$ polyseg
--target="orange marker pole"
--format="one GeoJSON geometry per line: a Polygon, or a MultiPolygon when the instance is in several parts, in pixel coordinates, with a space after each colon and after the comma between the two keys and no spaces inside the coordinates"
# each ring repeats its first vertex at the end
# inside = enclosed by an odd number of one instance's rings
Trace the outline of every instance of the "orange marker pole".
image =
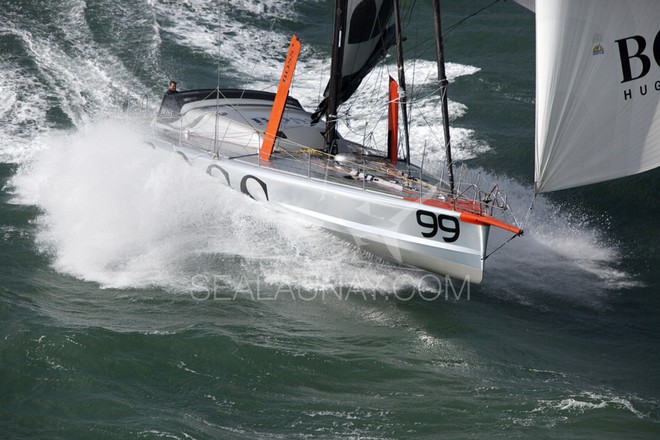
{"type": "Polygon", "coordinates": [[[267,126],[259,156],[261,160],[269,161],[270,159],[276,137],[278,132],[288,96],[300,49],[300,42],[294,34],[291,41],[283,69],[282,74],[267,126]]]}
{"type": "Polygon", "coordinates": [[[394,79],[390,76],[389,79],[389,94],[388,117],[388,157],[392,164],[396,165],[398,158],[398,110],[399,100],[398,85],[394,79]]]}

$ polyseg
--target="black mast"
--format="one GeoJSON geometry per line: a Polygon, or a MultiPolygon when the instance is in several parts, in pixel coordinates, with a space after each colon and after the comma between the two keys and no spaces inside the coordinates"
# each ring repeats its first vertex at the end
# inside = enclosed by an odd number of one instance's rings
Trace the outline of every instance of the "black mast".
{"type": "Polygon", "coordinates": [[[433,8],[436,42],[437,65],[438,71],[438,77],[441,99],[441,105],[445,143],[446,163],[448,174],[451,194],[455,193],[454,183],[453,164],[451,157],[451,148],[449,128],[448,103],[447,94],[447,87],[448,81],[446,77],[445,68],[443,43],[441,31],[440,6],[439,0],[433,0],[433,8]]]}
{"type": "Polygon", "coordinates": [[[342,75],[342,71],[346,25],[346,13],[348,0],[336,0],[334,24],[330,83],[327,112],[326,115],[326,133],[325,131],[326,146],[331,154],[336,154],[336,146],[334,142],[336,138],[337,107],[338,97],[342,75]]]}
{"type": "Polygon", "coordinates": [[[410,172],[410,151],[409,140],[408,121],[407,108],[406,87],[404,69],[402,37],[401,22],[399,0],[395,0],[394,3],[395,29],[397,52],[397,56],[398,76],[400,92],[400,107],[402,111],[405,150],[406,154],[405,161],[408,167],[408,172],[410,172]]]}

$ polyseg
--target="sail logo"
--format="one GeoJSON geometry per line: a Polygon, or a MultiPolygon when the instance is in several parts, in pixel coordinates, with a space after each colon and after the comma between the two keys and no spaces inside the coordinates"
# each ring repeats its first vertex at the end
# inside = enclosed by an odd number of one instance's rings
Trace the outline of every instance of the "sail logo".
{"type": "Polygon", "coordinates": [[[603,55],[604,53],[604,49],[602,45],[600,44],[598,44],[593,47],[592,53],[594,56],[597,55],[603,55]]]}
{"type": "MultiPolygon", "coordinates": [[[[632,36],[620,39],[615,41],[618,47],[621,66],[622,79],[621,83],[623,84],[646,77],[651,71],[654,64],[660,68],[660,32],[658,32],[653,40],[652,46],[647,48],[648,44],[647,39],[639,35],[632,36]]],[[[648,84],[642,84],[639,89],[640,95],[643,96],[647,94],[649,90],[648,84]]],[[[626,89],[624,92],[624,100],[632,99],[633,95],[633,89],[626,89]]],[[[660,79],[653,86],[656,91],[660,91],[660,79]]]]}
{"type": "MultiPolygon", "coordinates": [[[[623,77],[623,83],[644,77],[650,72],[652,64],[651,57],[645,53],[647,43],[644,37],[638,35],[616,40],[618,45],[623,77]],[[636,68],[636,76],[633,76],[633,60],[636,60],[634,64],[636,68]],[[631,48],[633,52],[631,55],[631,48]]],[[[660,66],[660,31],[655,37],[652,49],[652,55],[656,65],[660,66]]]]}

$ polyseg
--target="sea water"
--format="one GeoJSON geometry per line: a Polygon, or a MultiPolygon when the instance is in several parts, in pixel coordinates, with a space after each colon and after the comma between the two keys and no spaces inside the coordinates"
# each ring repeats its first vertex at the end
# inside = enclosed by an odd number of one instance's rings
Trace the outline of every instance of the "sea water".
{"type": "MultiPolygon", "coordinates": [[[[532,211],[534,127],[534,15],[511,2],[499,2],[445,34],[452,144],[463,175],[499,184],[527,233],[487,258],[484,282],[477,287],[385,262],[280,210],[246,198],[187,166],[178,156],[151,149],[143,141],[169,79],[177,80],[180,88],[247,87],[274,92],[291,34],[296,33],[303,46],[291,93],[313,111],[328,80],[333,1],[236,0],[232,1],[64,1],[10,0],[2,6],[0,25],[0,220],[0,438],[238,438],[656,438],[660,436],[659,211],[660,175],[655,172],[590,187],[537,196],[532,211]]],[[[404,8],[413,159],[439,169],[443,156],[429,5],[413,1],[404,8]]],[[[342,106],[343,135],[377,147],[386,139],[386,83],[397,72],[391,56],[364,81],[357,97],[342,106]]],[[[442,1],[445,29],[491,2],[442,1]]],[[[510,237],[493,230],[490,250],[510,237]]]]}

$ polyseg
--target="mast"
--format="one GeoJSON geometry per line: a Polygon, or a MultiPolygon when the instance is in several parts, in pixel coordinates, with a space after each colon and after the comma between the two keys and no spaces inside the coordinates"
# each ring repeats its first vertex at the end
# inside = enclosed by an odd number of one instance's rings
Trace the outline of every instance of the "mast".
{"type": "Polygon", "coordinates": [[[446,77],[443,44],[441,29],[440,8],[439,0],[433,0],[433,10],[436,41],[436,48],[438,75],[438,79],[440,88],[441,102],[441,107],[443,123],[445,145],[446,163],[449,178],[450,190],[451,194],[455,194],[455,190],[453,168],[453,162],[451,156],[451,148],[449,128],[448,103],[447,96],[447,86],[448,82],[446,77]]]}
{"type": "Polygon", "coordinates": [[[336,154],[336,147],[334,143],[336,136],[337,110],[338,96],[342,74],[342,69],[344,50],[344,35],[346,27],[346,13],[348,4],[348,0],[336,0],[332,50],[331,72],[328,105],[326,116],[326,129],[325,138],[326,146],[331,154],[336,154]]]}
{"type": "Polygon", "coordinates": [[[400,105],[402,113],[405,151],[406,153],[405,161],[408,167],[408,174],[410,174],[410,151],[409,138],[408,123],[407,106],[406,87],[403,60],[403,52],[400,9],[399,0],[395,0],[394,3],[395,29],[397,53],[397,58],[398,74],[400,93],[400,105]]]}

